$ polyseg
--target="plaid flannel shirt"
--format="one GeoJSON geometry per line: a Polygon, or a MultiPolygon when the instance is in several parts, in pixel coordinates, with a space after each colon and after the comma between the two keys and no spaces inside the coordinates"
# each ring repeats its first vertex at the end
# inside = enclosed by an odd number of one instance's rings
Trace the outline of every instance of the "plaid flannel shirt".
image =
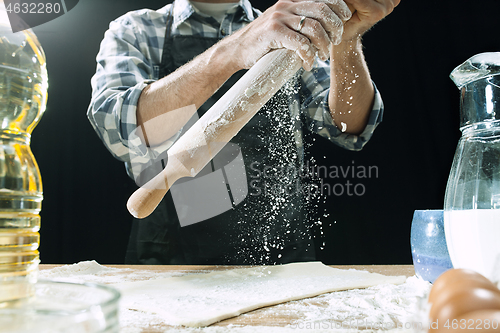
{"type": "MultiPolygon", "coordinates": [[[[144,164],[147,168],[148,162],[162,156],[175,141],[178,135],[155,147],[147,147],[140,136],[136,135],[136,106],[142,90],[149,84],[159,79],[159,72],[166,28],[166,21],[172,5],[170,4],[156,11],[147,9],[130,12],[111,22],[102,42],[97,58],[97,70],[91,81],[92,87],[92,98],[87,115],[93,127],[112,155],[127,164],[127,170],[132,177],[131,166],[144,164]]],[[[289,107],[292,119],[305,119],[306,127],[310,130],[349,150],[360,150],[370,138],[375,128],[382,121],[383,105],[379,92],[375,87],[375,101],[366,127],[360,135],[345,134],[335,126],[328,105],[328,97],[330,82],[330,69],[328,61],[324,62],[317,59],[313,71],[299,71],[300,89],[290,100],[289,107]],[[302,112],[306,117],[299,117],[302,112]]],[[[254,13],[261,14],[258,10],[253,11],[249,0],[241,0],[236,8],[229,12],[221,23],[200,13],[185,0],[176,0],[173,12],[172,35],[189,35],[207,37],[223,37],[241,28],[255,19],[254,13]]],[[[297,126],[296,140],[299,151],[303,149],[301,127],[297,126]]]]}

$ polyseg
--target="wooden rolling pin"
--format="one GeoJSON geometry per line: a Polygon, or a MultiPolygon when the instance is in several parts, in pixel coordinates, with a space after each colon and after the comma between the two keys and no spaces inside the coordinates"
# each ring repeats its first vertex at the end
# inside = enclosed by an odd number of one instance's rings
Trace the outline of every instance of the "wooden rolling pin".
{"type": "Polygon", "coordinates": [[[127,203],[128,210],[135,218],[144,218],[151,214],[175,181],[183,177],[195,177],[210,161],[245,125],[278,90],[302,67],[302,61],[295,52],[285,49],[279,49],[265,55],[229,90],[168,150],[168,162],[163,171],[133,193],[127,203]]]}

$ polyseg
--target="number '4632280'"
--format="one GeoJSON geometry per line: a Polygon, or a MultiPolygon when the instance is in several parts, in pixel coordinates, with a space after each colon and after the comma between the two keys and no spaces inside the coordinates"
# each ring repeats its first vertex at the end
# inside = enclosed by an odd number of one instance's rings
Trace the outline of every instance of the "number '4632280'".
{"type": "Polygon", "coordinates": [[[61,12],[62,8],[60,3],[56,2],[57,3],[36,3],[32,2],[30,3],[24,2],[26,3],[8,3],[6,9],[7,13],[13,13],[17,14],[21,13],[26,14],[28,13],[33,14],[46,14],[57,13],[61,12]]]}
{"type": "Polygon", "coordinates": [[[34,27],[55,19],[65,14],[74,7],[75,7],[79,0],[4,0],[5,9],[9,18],[10,24],[13,32],[16,32],[34,27]]]}

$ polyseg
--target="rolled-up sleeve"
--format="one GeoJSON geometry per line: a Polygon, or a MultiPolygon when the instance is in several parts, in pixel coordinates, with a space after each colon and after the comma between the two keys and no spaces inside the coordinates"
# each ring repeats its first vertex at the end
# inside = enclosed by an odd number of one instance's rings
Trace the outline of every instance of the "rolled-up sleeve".
{"type": "Polygon", "coordinates": [[[318,61],[316,66],[309,72],[303,72],[300,78],[300,88],[299,92],[301,104],[300,108],[304,114],[307,128],[311,131],[346,149],[356,151],[362,149],[372,136],[375,129],[382,120],[383,114],[383,102],[380,93],[374,83],[375,95],[373,105],[368,119],[368,123],[362,133],[355,135],[343,132],[335,125],[329,108],[328,97],[330,90],[330,68],[328,62],[324,62],[318,61]]]}
{"type": "Polygon", "coordinates": [[[135,16],[126,15],[112,22],[101,43],[100,49],[96,58],[97,64],[96,72],[91,81],[92,89],[92,98],[87,113],[88,118],[96,132],[113,156],[122,161],[129,162],[136,160],[149,161],[168,149],[172,144],[175,138],[153,148],[147,147],[137,126],[136,110],[139,97],[146,86],[158,79],[159,47],[160,42],[154,31],[147,31],[154,29],[146,18],[141,16],[148,15],[147,11],[135,16]]]}

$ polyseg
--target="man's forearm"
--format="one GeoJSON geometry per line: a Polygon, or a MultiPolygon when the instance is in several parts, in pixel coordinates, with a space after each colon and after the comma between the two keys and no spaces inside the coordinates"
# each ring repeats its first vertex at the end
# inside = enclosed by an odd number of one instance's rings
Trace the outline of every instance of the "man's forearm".
{"type": "Polygon", "coordinates": [[[137,107],[137,125],[146,129],[145,142],[151,147],[162,143],[177,133],[199,107],[216,92],[228,78],[238,70],[230,63],[227,51],[228,47],[223,43],[219,43],[169,75],[147,86],[140,95],[137,107]],[[185,108],[178,112],[174,111],[185,108]]]}
{"type": "Polygon", "coordinates": [[[374,90],[370,75],[362,51],[362,45],[360,39],[356,39],[351,41],[345,41],[336,46],[332,45],[331,58],[331,87],[329,97],[329,104],[331,113],[336,126],[344,132],[355,134],[361,133],[365,127],[372,107],[374,95],[374,90]]]}

